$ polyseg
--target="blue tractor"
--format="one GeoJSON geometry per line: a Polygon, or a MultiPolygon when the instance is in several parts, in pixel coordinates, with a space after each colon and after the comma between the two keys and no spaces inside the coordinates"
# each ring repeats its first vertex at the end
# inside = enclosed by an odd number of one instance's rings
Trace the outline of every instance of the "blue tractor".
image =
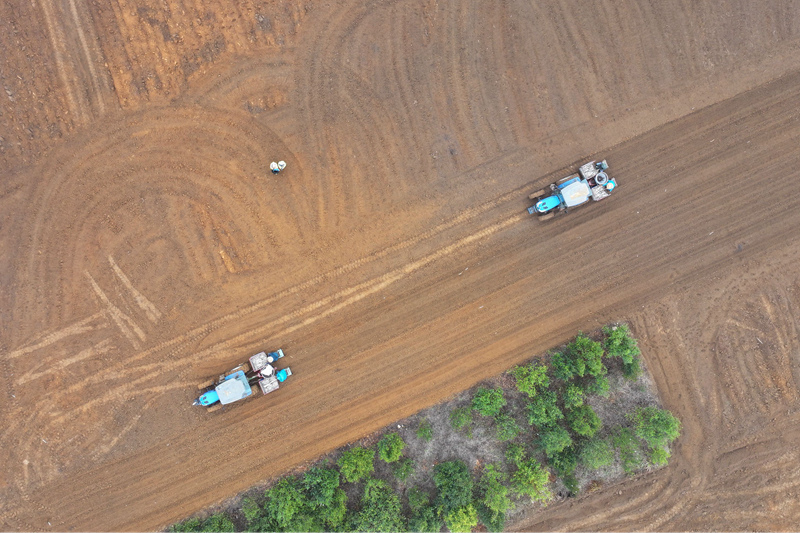
{"type": "Polygon", "coordinates": [[[257,384],[263,394],[267,394],[279,388],[279,384],[284,382],[293,373],[289,367],[279,370],[273,365],[277,360],[284,357],[284,352],[280,349],[271,353],[261,352],[249,358],[249,362],[238,366],[226,373],[221,375],[216,380],[212,379],[198,386],[198,390],[204,390],[200,397],[195,400],[192,404],[206,407],[208,412],[213,412],[228,404],[250,397],[254,388],[257,384]]]}
{"type": "Polygon", "coordinates": [[[608,163],[604,161],[586,163],[579,168],[578,174],[567,176],[546,188],[529,195],[529,199],[534,200],[534,205],[528,208],[528,213],[537,215],[540,220],[548,220],[560,212],[567,213],[570,208],[584,204],[590,200],[598,201],[607,197],[617,186],[616,181],[607,175],[608,163]]]}

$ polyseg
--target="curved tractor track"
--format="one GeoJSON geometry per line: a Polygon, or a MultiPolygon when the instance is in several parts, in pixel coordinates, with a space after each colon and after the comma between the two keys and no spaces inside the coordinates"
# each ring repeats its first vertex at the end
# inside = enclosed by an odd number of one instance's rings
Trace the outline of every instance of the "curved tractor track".
{"type": "Polygon", "coordinates": [[[572,336],[618,318],[631,321],[666,406],[679,414],[686,428],[669,467],[521,518],[514,528],[575,530],[786,529],[800,517],[797,503],[798,297],[800,86],[800,21],[791,1],[749,6],[731,0],[715,10],[673,1],[645,7],[639,2],[464,2],[452,7],[433,0],[313,3],[188,2],[91,4],[81,0],[48,1],[2,8],[3,84],[10,103],[0,116],[0,156],[10,170],[0,189],[0,246],[14,252],[0,256],[0,382],[4,396],[0,522],[6,530],[146,530],[163,526],[450,396],[572,336]],[[283,347],[295,374],[280,391],[210,415],[190,405],[197,385],[256,351],[283,347]],[[606,157],[621,186],[612,198],[542,224],[525,214],[527,195],[592,157],[606,157]],[[43,73],[33,84],[18,84],[27,62],[43,73]],[[279,176],[269,173],[270,160],[289,163],[279,176]],[[41,107],[40,94],[58,94],[41,107]]]}

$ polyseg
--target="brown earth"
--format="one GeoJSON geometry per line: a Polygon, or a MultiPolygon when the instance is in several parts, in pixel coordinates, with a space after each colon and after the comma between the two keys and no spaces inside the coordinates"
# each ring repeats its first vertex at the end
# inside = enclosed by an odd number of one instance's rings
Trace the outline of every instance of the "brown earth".
{"type": "Polygon", "coordinates": [[[314,3],[248,0],[239,2],[35,0],[0,4],[0,163],[3,169],[0,196],[0,361],[2,368],[0,523],[7,530],[138,530],[162,526],[454,394],[574,335],[613,320],[631,321],[665,405],[679,415],[686,428],[668,468],[527,517],[517,529],[794,529],[800,518],[798,436],[800,274],[800,9],[796,2],[653,3],[575,0],[442,3],[430,0],[314,3]],[[197,383],[262,349],[283,347],[295,375],[280,391],[210,415],[190,406],[197,383]],[[621,187],[614,197],[543,225],[528,217],[526,195],[592,157],[606,157],[621,187]],[[281,158],[289,165],[278,177],[269,174],[268,163],[281,158]]]}

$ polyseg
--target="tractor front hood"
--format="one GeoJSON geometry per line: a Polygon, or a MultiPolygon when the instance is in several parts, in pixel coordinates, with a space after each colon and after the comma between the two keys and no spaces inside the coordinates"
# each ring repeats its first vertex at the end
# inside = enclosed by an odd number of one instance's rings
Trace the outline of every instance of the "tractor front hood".
{"type": "Polygon", "coordinates": [[[554,195],[543,199],[536,203],[535,207],[536,211],[542,214],[546,213],[551,210],[556,208],[560,205],[561,201],[557,195],[554,195]]]}

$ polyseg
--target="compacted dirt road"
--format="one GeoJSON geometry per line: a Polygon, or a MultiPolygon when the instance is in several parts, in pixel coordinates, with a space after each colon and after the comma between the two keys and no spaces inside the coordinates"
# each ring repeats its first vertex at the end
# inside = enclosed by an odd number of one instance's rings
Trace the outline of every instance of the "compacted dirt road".
{"type": "Polygon", "coordinates": [[[800,281],[800,9],[791,1],[759,5],[730,1],[708,9],[679,2],[539,2],[364,2],[138,2],[90,3],[83,0],[38,0],[0,6],[4,99],[0,121],[0,291],[0,362],[2,369],[0,524],[7,530],[139,530],[159,528],[445,398],[585,330],[619,319],[631,322],[666,407],[680,416],[685,431],[667,468],[532,514],[513,527],[523,530],[792,529],[800,518],[798,436],[800,281]],[[295,374],[279,392],[211,414],[192,407],[197,384],[261,350],[282,347],[295,374]],[[614,197],[543,224],[526,215],[527,195],[592,158],[606,158],[620,186],[614,197]],[[282,158],[289,166],[274,176],[267,165],[282,158]]]}

